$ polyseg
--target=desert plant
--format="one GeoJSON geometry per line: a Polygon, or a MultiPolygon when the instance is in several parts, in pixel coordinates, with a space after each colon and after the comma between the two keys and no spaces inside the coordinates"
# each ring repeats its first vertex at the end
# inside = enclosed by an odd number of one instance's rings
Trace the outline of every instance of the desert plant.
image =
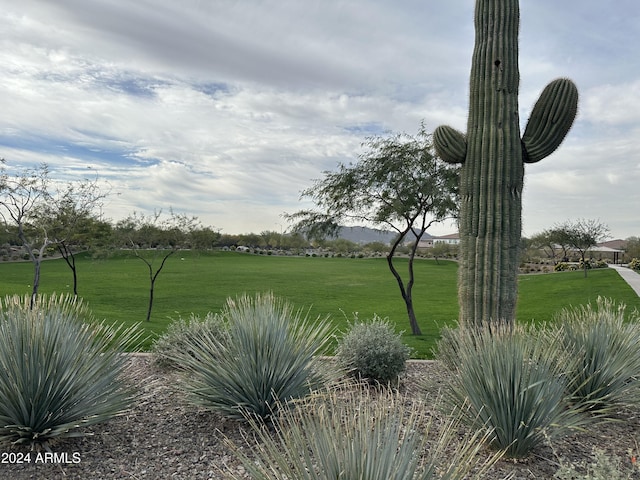
{"type": "MultiPolygon", "coordinates": [[[[411,401],[390,389],[384,389],[374,393],[369,389],[343,385],[337,388],[318,391],[296,403],[295,408],[281,410],[273,432],[255,421],[251,422],[257,435],[247,437],[245,447],[228,442],[252,478],[257,480],[278,479],[318,480],[341,479],[394,480],[484,478],[486,471],[501,455],[496,454],[483,461],[477,459],[486,432],[466,435],[460,433],[460,416],[452,416],[436,428],[425,404],[411,401]]],[[[238,478],[236,472],[230,471],[227,478],[238,478]]]]}
{"type": "Polygon", "coordinates": [[[227,326],[223,318],[220,314],[216,314],[209,312],[203,319],[199,316],[191,313],[188,319],[180,317],[169,324],[166,331],[161,335],[155,339],[152,345],[152,351],[154,360],[159,366],[167,368],[175,368],[176,366],[172,360],[176,355],[176,351],[182,354],[189,353],[190,349],[193,344],[194,339],[206,333],[218,338],[223,342],[228,336],[227,326]]]}
{"type": "Polygon", "coordinates": [[[132,391],[124,382],[122,374],[127,364],[127,357],[120,354],[139,340],[140,333],[135,327],[125,328],[95,322],[81,302],[70,297],[37,296],[31,309],[31,297],[5,297],[0,304],[0,424],[0,443],[47,445],[52,439],[82,435],[80,428],[112,418],[125,410],[132,399],[132,391]]]}
{"type": "Polygon", "coordinates": [[[460,244],[459,287],[460,321],[469,324],[482,324],[494,322],[514,322],[516,309],[518,260],[520,254],[522,197],[525,163],[538,162],[556,150],[570,129],[577,111],[578,93],[575,84],[567,79],[555,79],[543,91],[533,109],[524,134],[520,134],[518,97],[519,83],[518,50],[519,0],[477,0],[475,8],[475,46],[471,64],[469,114],[466,134],[447,126],[440,126],[434,131],[433,140],[439,156],[450,163],[462,164],[460,171],[460,207],[459,222],[460,244]]]}
{"type": "Polygon", "coordinates": [[[568,364],[566,371],[569,379],[568,387],[574,402],[584,405],[589,411],[603,415],[626,405],[637,405],[640,400],[640,336],[640,316],[636,310],[626,318],[624,304],[617,304],[611,300],[598,297],[595,307],[590,304],[561,310],[556,316],[555,323],[561,326],[562,342],[568,354],[579,361],[568,364]]]}
{"type": "Polygon", "coordinates": [[[347,332],[339,341],[336,351],[336,358],[342,367],[356,377],[383,384],[387,384],[396,381],[401,373],[405,370],[406,362],[410,355],[410,348],[403,344],[400,334],[396,334],[393,326],[387,318],[383,319],[375,314],[372,320],[364,322],[358,320],[357,316],[347,332]]]}
{"type": "Polygon", "coordinates": [[[243,419],[248,415],[257,417],[263,421],[270,418],[279,405],[285,404],[290,400],[304,396],[325,382],[329,370],[320,368],[318,355],[324,352],[333,330],[327,319],[312,321],[299,310],[295,311],[290,304],[269,294],[258,294],[253,297],[245,295],[236,300],[230,299],[221,314],[228,324],[228,338],[223,339],[207,330],[187,339],[189,344],[185,350],[175,352],[169,357],[183,372],[183,384],[193,402],[230,418],[243,419]]]}
{"type": "Polygon", "coordinates": [[[580,425],[584,420],[579,409],[572,408],[567,401],[567,384],[564,371],[573,360],[566,356],[559,362],[560,334],[551,330],[543,332],[515,325],[511,328],[497,325],[491,330],[466,328],[444,329],[437,356],[454,372],[446,396],[449,402],[462,408],[470,425],[478,429],[490,427],[492,431],[489,442],[494,448],[505,449],[508,457],[524,457],[551,438],[567,433],[571,427],[580,425]]]}
{"type": "Polygon", "coordinates": [[[640,259],[636,258],[634,258],[629,262],[628,266],[633,270],[640,271],[640,259]]]}

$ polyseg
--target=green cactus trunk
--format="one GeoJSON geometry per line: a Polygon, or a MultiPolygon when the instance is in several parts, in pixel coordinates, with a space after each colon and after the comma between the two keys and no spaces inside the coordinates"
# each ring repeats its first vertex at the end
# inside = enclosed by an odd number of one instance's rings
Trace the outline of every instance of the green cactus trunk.
{"type": "Polygon", "coordinates": [[[568,79],[556,79],[546,87],[534,108],[522,139],[520,133],[518,107],[519,72],[518,57],[519,0],[477,0],[475,12],[476,34],[470,80],[470,107],[466,135],[444,125],[434,131],[434,145],[440,157],[449,162],[462,164],[460,171],[460,251],[459,282],[460,323],[481,326],[493,323],[512,323],[515,318],[517,295],[517,279],[521,232],[522,193],[525,163],[534,163],[551,154],[560,144],[570,129],[577,111],[578,94],[575,85],[568,79]]]}
{"type": "Polygon", "coordinates": [[[518,46],[519,10],[518,1],[492,0],[478,1],[475,16],[476,40],[472,64],[470,83],[471,87],[466,160],[460,172],[460,227],[461,249],[459,288],[461,322],[483,323],[491,321],[512,321],[515,315],[517,292],[516,287],[521,229],[521,197],[524,173],[518,111],[518,91],[519,85],[518,46]]]}

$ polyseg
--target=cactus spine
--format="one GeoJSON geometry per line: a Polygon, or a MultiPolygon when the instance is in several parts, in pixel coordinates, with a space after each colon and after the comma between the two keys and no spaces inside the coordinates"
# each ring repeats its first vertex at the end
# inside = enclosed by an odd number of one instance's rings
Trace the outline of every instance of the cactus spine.
{"type": "Polygon", "coordinates": [[[460,171],[460,233],[459,298],[461,323],[481,326],[496,322],[512,323],[515,317],[517,294],[517,278],[521,232],[522,195],[525,163],[537,162],[552,153],[566,136],[576,115],[578,94],[575,85],[568,79],[555,80],[545,89],[535,106],[522,140],[520,134],[518,104],[519,75],[518,56],[519,0],[477,0],[475,11],[475,40],[470,79],[470,105],[466,135],[447,126],[438,127],[434,133],[434,143],[439,156],[447,162],[463,164],[460,171]]]}

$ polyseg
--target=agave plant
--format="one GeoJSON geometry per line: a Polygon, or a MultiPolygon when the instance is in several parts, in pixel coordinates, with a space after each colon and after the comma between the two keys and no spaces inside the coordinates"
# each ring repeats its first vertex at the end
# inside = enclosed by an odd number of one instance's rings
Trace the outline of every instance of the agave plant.
{"type": "MultiPolygon", "coordinates": [[[[464,436],[460,434],[460,416],[453,416],[435,428],[426,405],[420,402],[412,402],[392,389],[382,389],[374,393],[364,385],[355,387],[344,384],[337,387],[320,390],[295,403],[295,408],[281,409],[273,430],[253,420],[249,420],[257,435],[248,437],[246,448],[227,442],[239,458],[251,478],[258,480],[283,479],[314,480],[345,479],[392,480],[470,479],[483,478],[490,466],[500,458],[501,452],[480,460],[478,455],[487,431],[464,436]]],[[[225,474],[232,479],[238,478],[236,472],[230,471],[225,474]]]]}
{"type": "Polygon", "coordinates": [[[454,372],[447,398],[453,405],[462,408],[469,424],[478,429],[489,427],[492,431],[488,442],[496,449],[505,449],[506,456],[523,458],[550,439],[567,433],[587,421],[579,408],[570,404],[567,392],[568,379],[566,373],[577,360],[562,353],[561,334],[557,331],[545,329],[537,331],[515,325],[482,329],[464,328],[445,330],[439,348],[442,360],[454,372]]]}
{"type": "Polygon", "coordinates": [[[126,329],[95,322],[81,302],[66,296],[38,297],[31,309],[30,296],[21,297],[13,296],[0,301],[0,371],[4,372],[0,377],[0,443],[47,445],[51,439],[82,435],[81,427],[101,422],[124,412],[134,395],[122,380],[122,373],[128,360],[120,354],[139,340],[140,332],[134,327],[126,329]]]}
{"type": "Polygon", "coordinates": [[[193,402],[230,418],[243,419],[248,415],[267,420],[279,406],[289,401],[306,395],[326,382],[327,369],[321,370],[318,364],[318,355],[324,352],[331,337],[332,328],[327,319],[312,321],[299,310],[295,311],[289,303],[275,298],[272,294],[259,294],[254,297],[243,296],[235,300],[229,299],[222,315],[228,324],[227,334],[223,337],[208,330],[203,330],[184,340],[189,344],[181,351],[175,351],[170,358],[183,372],[183,383],[193,402]]]}

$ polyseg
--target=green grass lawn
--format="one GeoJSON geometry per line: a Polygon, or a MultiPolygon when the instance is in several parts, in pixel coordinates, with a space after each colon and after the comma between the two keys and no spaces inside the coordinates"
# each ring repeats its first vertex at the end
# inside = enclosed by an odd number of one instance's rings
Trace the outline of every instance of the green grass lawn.
{"type": "MultiPolygon", "coordinates": [[[[182,251],[169,258],[157,281],[151,322],[144,322],[148,299],[149,281],[148,270],[142,261],[125,252],[107,260],[94,260],[84,257],[78,259],[79,293],[97,318],[126,324],[141,322],[150,335],[156,335],[164,330],[172,318],[220,311],[228,297],[270,291],[306,311],[313,317],[328,315],[340,331],[346,329],[355,312],[362,319],[371,318],[375,313],[396,323],[398,331],[410,331],[403,301],[384,258],[369,259],[261,256],[230,252],[201,253],[182,251]]],[[[586,280],[581,272],[569,272],[545,275],[527,275],[520,278],[518,319],[522,321],[547,321],[561,308],[593,301],[599,296],[610,297],[627,304],[630,310],[640,307],[640,299],[613,270],[591,270],[586,280]]],[[[429,357],[437,339],[440,328],[457,318],[456,275],[458,265],[452,261],[416,260],[415,308],[423,335],[418,337],[405,334],[404,339],[415,351],[414,357],[422,358],[429,357]]],[[[0,295],[30,293],[34,265],[26,263],[0,263],[0,295]]],[[[40,289],[42,293],[71,293],[71,272],[62,259],[43,262],[40,289]]],[[[399,260],[401,267],[406,266],[406,260],[399,260]]],[[[153,266],[158,266],[161,259],[157,258],[153,266]]]]}

